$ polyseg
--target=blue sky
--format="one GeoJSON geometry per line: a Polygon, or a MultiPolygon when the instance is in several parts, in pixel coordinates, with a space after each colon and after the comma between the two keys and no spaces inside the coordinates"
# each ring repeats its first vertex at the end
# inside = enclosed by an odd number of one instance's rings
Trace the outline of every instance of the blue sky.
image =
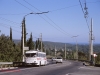
{"type": "MultiPolygon", "coordinates": [[[[29,13],[33,12],[35,13],[40,12],[44,12],[49,11],[49,13],[39,15],[35,14],[31,14],[27,16],[26,17],[26,24],[27,30],[28,36],[27,34],[27,39],[29,38],[31,31],[33,35],[33,40],[35,41],[36,39],[40,37],[40,33],[42,33],[43,39],[43,41],[63,42],[66,43],[75,43],[76,39],[79,44],[80,43],[89,43],[89,30],[86,22],[80,5],[79,0],[0,0],[0,28],[1,32],[0,34],[4,33],[5,35],[9,35],[10,30],[9,29],[11,26],[13,30],[13,39],[20,39],[21,37],[21,24],[24,16],[29,13]],[[73,36],[77,36],[75,35],[80,35],[76,38],[77,39],[71,37],[73,36]]],[[[91,17],[93,20],[93,35],[95,38],[94,43],[100,43],[100,36],[99,32],[100,28],[100,0],[86,0],[87,5],[88,9],[88,24],[90,27],[90,23],[91,17]]],[[[85,5],[84,4],[85,0],[80,0],[82,4],[83,9],[85,5]]]]}

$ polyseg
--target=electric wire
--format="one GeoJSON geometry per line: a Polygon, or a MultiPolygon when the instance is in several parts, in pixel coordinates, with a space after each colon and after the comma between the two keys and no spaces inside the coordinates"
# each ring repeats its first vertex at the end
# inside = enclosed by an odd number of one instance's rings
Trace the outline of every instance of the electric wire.
{"type": "MultiPolygon", "coordinates": [[[[7,25],[2,23],[0,23],[0,26],[4,27],[8,29],[9,29],[11,28],[7,25]]],[[[12,28],[12,30],[16,32],[21,34],[21,31],[16,30],[12,28]]],[[[39,39],[38,38],[34,36],[33,38],[39,39]]],[[[29,36],[31,35],[27,34],[28,37],[31,37],[29,36]]]]}
{"type": "MultiPolygon", "coordinates": [[[[57,28],[48,22],[49,24],[53,26],[54,28],[56,28],[57,30],[60,30],[63,33],[67,35],[72,35],[68,33],[59,26],[53,21],[45,14],[44,14],[51,22],[58,27],[57,29],[57,28]],[[58,29],[59,28],[59,29],[58,29]]],[[[38,10],[38,11],[43,12],[41,10],[38,9],[36,7],[29,3],[29,2],[27,2],[26,0],[22,0],[25,1],[28,4],[38,10]]],[[[47,22],[47,20],[44,19],[43,17],[42,18],[47,22]]]]}
{"type": "MultiPolygon", "coordinates": [[[[78,6],[81,4],[77,4],[75,5],[74,5],[66,7],[55,9],[48,12],[51,12],[57,11],[61,10],[73,7],[78,6]]],[[[0,14],[1,15],[7,15],[5,16],[10,15],[19,15],[28,14],[26,13],[19,13],[13,14],[15,13],[9,13],[5,14],[0,14]]],[[[100,1],[96,1],[94,2],[87,2],[87,4],[90,3],[95,3],[100,2],[100,1]]],[[[38,10],[38,9],[34,7],[34,8],[38,10]]],[[[82,4],[84,4],[83,2],[82,4]]],[[[26,0],[24,0],[24,1],[25,1],[26,0]]],[[[18,2],[18,1],[17,0],[17,2],[18,2]]]]}
{"type": "Polygon", "coordinates": [[[9,25],[2,23],[0,23],[0,24],[12,27],[16,28],[20,28],[21,27],[17,27],[15,26],[9,25]]]}
{"type": "MultiPolygon", "coordinates": [[[[11,28],[6,25],[1,23],[0,22],[0,26],[2,26],[9,29],[11,28]]],[[[22,33],[20,31],[13,29],[11,29],[19,33],[22,33]]]]}
{"type": "Polygon", "coordinates": [[[15,0],[15,1],[26,8],[31,11],[34,11],[32,10],[21,3],[19,1],[15,0]]]}
{"type": "Polygon", "coordinates": [[[0,17],[0,19],[5,21],[8,22],[9,22],[15,25],[15,24],[20,25],[22,24],[20,23],[19,23],[6,19],[2,17],[0,17]]]}
{"type": "MultiPolygon", "coordinates": [[[[85,17],[85,12],[84,11],[80,0],[79,1],[80,5],[83,13],[85,17]]],[[[87,26],[88,26],[89,32],[90,30],[90,29],[86,18],[85,18],[87,26]]]]}
{"type": "Polygon", "coordinates": [[[6,13],[8,14],[0,14],[1,15],[6,15],[4,16],[11,15],[19,15],[28,14],[26,13],[19,13],[15,14],[11,13],[6,13]]]}

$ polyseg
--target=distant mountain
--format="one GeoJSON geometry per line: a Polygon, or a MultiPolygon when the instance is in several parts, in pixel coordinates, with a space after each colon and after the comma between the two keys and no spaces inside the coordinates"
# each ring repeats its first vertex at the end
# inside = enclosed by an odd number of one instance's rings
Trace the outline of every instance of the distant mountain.
{"type": "MultiPolygon", "coordinates": [[[[56,47],[57,50],[64,49],[65,49],[65,43],[56,42],[44,41],[43,40],[44,47],[47,49],[54,50],[56,47]]],[[[78,45],[78,50],[81,51],[85,52],[89,52],[89,45],[87,44],[78,44],[77,47],[78,45]]],[[[66,43],[66,49],[69,50],[76,50],[76,44],[74,44],[66,43]]],[[[94,44],[94,47],[93,45],[94,52],[100,52],[100,44],[94,44]]],[[[16,39],[13,40],[15,44],[17,44],[21,42],[20,40],[16,39]]]]}
{"type": "MultiPolygon", "coordinates": [[[[59,49],[65,49],[65,43],[57,42],[44,41],[43,42],[46,48],[47,47],[52,49],[56,49],[54,48],[59,49]]],[[[66,43],[66,47],[69,48],[73,48],[71,47],[75,45],[72,44],[66,43]]]]}
{"type": "MultiPolygon", "coordinates": [[[[44,47],[47,48],[56,49],[54,48],[59,49],[64,49],[65,47],[65,43],[56,42],[44,41],[43,40],[44,47]]],[[[72,44],[66,43],[66,47],[69,48],[73,48],[71,47],[76,45],[74,44],[72,44]]],[[[21,42],[21,40],[15,39],[13,39],[14,43],[17,44],[21,42]]]]}
{"type": "Polygon", "coordinates": [[[17,44],[21,42],[21,40],[15,39],[13,39],[14,43],[17,44]]]}

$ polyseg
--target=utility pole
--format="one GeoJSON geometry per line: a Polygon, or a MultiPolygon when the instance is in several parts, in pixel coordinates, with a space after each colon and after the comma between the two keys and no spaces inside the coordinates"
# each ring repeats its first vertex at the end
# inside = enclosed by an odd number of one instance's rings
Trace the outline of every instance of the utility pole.
{"type": "Polygon", "coordinates": [[[66,59],[66,43],[65,45],[65,61],[66,59]]]}
{"type": "Polygon", "coordinates": [[[23,60],[22,60],[24,63],[24,22],[22,20],[22,51],[23,55],[22,53],[23,57],[23,60]]]}
{"type": "Polygon", "coordinates": [[[92,26],[93,22],[91,17],[91,25],[90,36],[89,34],[90,38],[90,51],[89,54],[90,52],[89,56],[90,54],[89,58],[90,56],[90,61],[93,61],[93,24],[92,26]]]}
{"type": "Polygon", "coordinates": [[[90,30],[89,33],[89,61],[91,61],[91,53],[90,55],[91,51],[91,46],[90,48],[91,44],[91,39],[90,30]]]}
{"type": "MultiPolygon", "coordinates": [[[[76,47],[75,58],[76,59],[78,60],[78,50],[77,39],[76,40],[76,47]]],[[[72,36],[74,37],[78,37],[78,35],[76,36],[72,36]]]]}
{"type": "Polygon", "coordinates": [[[76,58],[78,61],[78,51],[77,40],[76,41],[76,58]]]}
{"type": "Polygon", "coordinates": [[[42,46],[42,32],[41,35],[41,53],[43,51],[42,46]]]}
{"type": "Polygon", "coordinates": [[[57,49],[56,51],[56,45],[55,48],[55,58],[57,56],[56,53],[57,49]]]}

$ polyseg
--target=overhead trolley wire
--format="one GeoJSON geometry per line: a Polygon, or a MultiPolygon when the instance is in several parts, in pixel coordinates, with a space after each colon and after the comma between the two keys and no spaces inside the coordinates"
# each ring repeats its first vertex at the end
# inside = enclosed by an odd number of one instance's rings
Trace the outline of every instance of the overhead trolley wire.
{"type": "Polygon", "coordinates": [[[2,17],[0,17],[0,19],[11,23],[14,24],[20,25],[22,23],[19,23],[6,19],[2,17]]]}
{"type": "MultiPolygon", "coordinates": [[[[66,35],[72,36],[72,35],[68,33],[59,26],[53,21],[45,14],[44,15],[55,25],[53,25],[46,20],[42,17],[44,20],[54,27],[54,28],[63,33],[66,35]],[[56,25],[58,27],[53,26],[56,25]]],[[[40,10],[25,0],[22,1],[24,1],[28,4],[36,9],[41,12],[40,10]]]]}
{"type": "MultiPolygon", "coordinates": [[[[8,27],[8,25],[1,23],[0,22],[0,26],[2,26],[6,28],[10,29],[10,27],[8,27]]],[[[21,33],[21,32],[12,28],[12,30],[17,31],[15,32],[21,33]]]]}
{"type": "MultiPolygon", "coordinates": [[[[79,0],[80,5],[83,13],[84,14],[84,18],[85,17],[85,13],[82,6],[81,1],[79,0]]],[[[89,24],[88,26],[87,18],[85,18],[87,25],[90,32],[89,24]]]]}
{"type": "Polygon", "coordinates": [[[32,10],[21,3],[19,1],[15,0],[15,1],[26,8],[31,11],[34,11],[32,10]]]}

